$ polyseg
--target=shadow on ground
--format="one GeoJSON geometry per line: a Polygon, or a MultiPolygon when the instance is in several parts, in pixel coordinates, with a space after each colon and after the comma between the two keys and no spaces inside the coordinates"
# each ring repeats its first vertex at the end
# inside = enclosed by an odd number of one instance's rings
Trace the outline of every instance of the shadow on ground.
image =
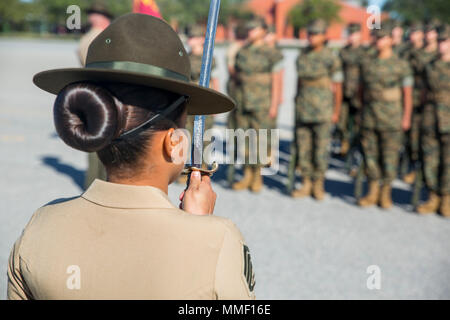
{"type": "MultiPolygon", "coordinates": [[[[291,150],[291,141],[287,140],[281,140],[279,146],[280,154],[285,156],[280,157],[280,163],[281,171],[275,176],[268,176],[264,177],[264,183],[267,188],[278,192],[283,195],[288,196],[286,192],[286,184],[282,181],[286,182],[291,150]]],[[[327,178],[325,185],[326,192],[333,197],[337,197],[352,205],[356,205],[355,190],[355,185],[353,180],[345,181],[327,178]]],[[[395,205],[401,207],[406,210],[410,210],[412,194],[411,191],[397,188],[394,187],[392,195],[393,201],[395,205]]],[[[347,160],[338,155],[333,155],[329,168],[344,174],[348,174],[349,164],[347,160]]],[[[214,176],[213,181],[221,185],[222,187],[229,188],[230,184],[228,180],[228,175],[229,165],[222,165],[214,176]]],[[[242,176],[242,168],[235,169],[234,181],[239,180],[242,176]]],[[[367,193],[368,186],[366,181],[363,185],[363,196],[367,193]]],[[[301,177],[296,176],[296,182],[301,182],[301,177]]],[[[425,193],[422,191],[421,199],[425,198],[425,193]]],[[[226,145],[224,149],[226,152],[226,145]]]]}
{"type": "Polygon", "coordinates": [[[77,169],[70,165],[61,162],[59,158],[50,156],[46,156],[41,158],[43,164],[50,167],[56,171],[71,178],[76,185],[82,190],[84,189],[85,172],[81,170],[77,169]]]}

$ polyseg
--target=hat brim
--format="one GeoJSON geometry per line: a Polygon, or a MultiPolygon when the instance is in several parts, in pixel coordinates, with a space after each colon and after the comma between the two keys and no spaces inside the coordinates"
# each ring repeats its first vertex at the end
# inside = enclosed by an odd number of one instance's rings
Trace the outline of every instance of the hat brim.
{"type": "Polygon", "coordinates": [[[159,76],[119,70],[111,70],[96,68],[67,68],[44,71],[39,73],[34,76],[33,80],[34,84],[43,90],[53,94],[57,94],[68,85],[76,82],[122,83],[146,86],[165,90],[190,97],[187,107],[188,114],[193,115],[206,115],[223,113],[231,111],[235,106],[234,101],[227,96],[212,89],[202,87],[193,83],[186,82],[159,76]]]}

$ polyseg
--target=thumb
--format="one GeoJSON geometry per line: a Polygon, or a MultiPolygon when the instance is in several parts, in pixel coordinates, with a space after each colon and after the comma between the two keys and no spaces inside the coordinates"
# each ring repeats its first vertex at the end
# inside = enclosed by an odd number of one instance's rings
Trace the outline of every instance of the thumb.
{"type": "Polygon", "coordinates": [[[198,189],[201,183],[201,173],[198,171],[193,171],[191,174],[189,188],[187,189],[198,189]]]}

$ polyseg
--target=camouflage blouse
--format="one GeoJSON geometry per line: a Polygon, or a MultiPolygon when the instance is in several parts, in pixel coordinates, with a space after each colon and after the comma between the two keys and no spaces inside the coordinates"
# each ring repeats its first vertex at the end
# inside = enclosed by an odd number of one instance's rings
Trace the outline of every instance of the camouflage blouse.
{"type": "Polygon", "coordinates": [[[450,62],[440,60],[436,60],[426,68],[425,74],[425,78],[429,92],[427,93],[428,100],[432,103],[435,108],[439,131],[447,133],[450,132],[450,62]]]}
{"type": "Polygon", "coordinates": [[[358,107],[360,104],[358,97],[358,92],[360,81],[360,70],[362,61],[365,55],[365,51],[363,47],[354,48],[349,45],[340,50],[340,56],[342,63],[344,75],[344,98],[355,100],[358,107]]]}
{"type": "Polygon", "coordinates": [[[412,87],[414,83],[411,69],[406,60],[400,58],[394,54],[390,58],[382,59],[375,57],[369,59],[365,59],[362,65],[361,73],[364,99],[363,116],[363,120],[362,125],[367,128],[372,128],[382,130],[401,130],[401,126],[403,111],[403,94],[402,87],[412,87]]]}
{"type": "Polygon", "coordinates": [[[422,93],[426,88],[424,77],[425,67],[438,57],[437,51],[433,52],[427,52],[422,48],[419,49],[411,47],[405,52],[405,57],[409,62],[413,72],[414,76],[413,104],[415,108],[420,107],[423,101],[421,97],[422,93]]]}
{"type": "Polygon", "coordinates": [[[298,90],[296,100],[296,115],[297,121],[306,123],[325,122],[331,122],[334,103],[333,99],[332,82],[343,83],[343,75],[341,62],[338,56],[333,53],[330,48],[324,48],[317,53],[310,48],[306,48],[300,55],[297,61],[298,79],[298,90]]]}
{"type": "Polygon", "coordinates": [[[271,106],[272,80],[272,73],[280,71],[282,67],[283,56],[280,50],[265,45],[261,46],[256,46],[251,44],[245,46],[238,51],[235,64],[235,69],[239,76],[241,82],[243,95],[243,109],[248,111],[259,110],[268,110],[271,106]]]}
{"type": "MultiPolygon", "coordinates": [[[[195,55],[191,53],[189,56],[190,60],[191,68],[191,81],[197,84],[199,83],[202,63],[202,55],[195,55]]],[[[217,78],[217,72],[216,63],[215,59],[213,59],[211,71],[211,78],[217,78]]]]}

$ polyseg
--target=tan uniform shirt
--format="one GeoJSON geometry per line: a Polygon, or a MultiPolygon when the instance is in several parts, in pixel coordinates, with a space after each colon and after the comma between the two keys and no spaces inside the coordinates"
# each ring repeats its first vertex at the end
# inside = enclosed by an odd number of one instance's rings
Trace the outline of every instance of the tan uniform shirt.
{"type": "Polygon", "coordinates": [[[8,269],[8,299],[254,299],[254,277],[249,253],[241,234],[235,225],[228,219],[212,216],[198,216],[187,213],[175,207],[164,192],[154,187],[122,185],[96,180],[82,196],[74,199],[42,207],[35,213],[11,252],[8,269]]]}

